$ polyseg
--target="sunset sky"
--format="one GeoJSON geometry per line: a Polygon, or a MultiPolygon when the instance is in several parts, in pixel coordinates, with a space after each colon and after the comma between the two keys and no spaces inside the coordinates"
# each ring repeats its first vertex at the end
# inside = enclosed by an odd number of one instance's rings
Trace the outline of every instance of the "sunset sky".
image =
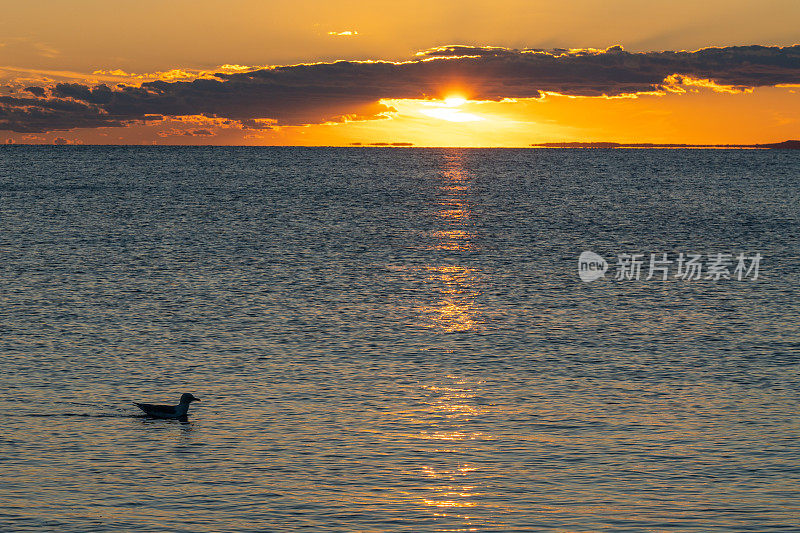
{"type": "Polygon", "coordinates": [[[417,146],[526,146],[539,142],[596,141],[723,144],[776,142],[800,137],[800,2],[795,0],[646,2],[629,0],[550,2],[512,0],[440,2],[320,1],[161,1],[117,2],[80,0],[5,3],[0,21],[0,141],[23,143],[308,145],[411,143],[417,146]]]}

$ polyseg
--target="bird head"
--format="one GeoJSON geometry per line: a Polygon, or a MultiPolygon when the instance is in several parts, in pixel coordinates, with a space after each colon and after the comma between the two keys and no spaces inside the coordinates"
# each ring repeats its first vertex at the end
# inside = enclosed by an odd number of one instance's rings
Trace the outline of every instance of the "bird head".
{"type": "Polygon", "coordinates": [[[181,397],[180,402],[183,403],[189,403],[195,401],[200,401],[199,399],[195,397],[190,393],[183,393],[181,397]]]}

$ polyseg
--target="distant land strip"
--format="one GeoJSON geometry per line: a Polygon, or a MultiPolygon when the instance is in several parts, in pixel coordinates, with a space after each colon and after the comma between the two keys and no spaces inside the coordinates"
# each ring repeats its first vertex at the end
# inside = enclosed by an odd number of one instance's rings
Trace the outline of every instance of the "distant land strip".
{"type": "Polygon", "coordinates": [[[660,148],[671,149],[688,148],[705,149],[709,148],[718,149],[800,149],[800,140],[789,140],[777,143],[757,144],[670,144],[648,143],[628,143],[606,142],[563,142],[541,143],[530,144],[530,146],[538,148],[587,148],[592,149],[627,148],[660,148]]]}
{"type": "Polygon", "coordinates": [[[369,143],[353,142],[350,146],[366,146],[399,147],[410,147],[414,145],[414,143],[408,142],[377,142],[369,143]]]}

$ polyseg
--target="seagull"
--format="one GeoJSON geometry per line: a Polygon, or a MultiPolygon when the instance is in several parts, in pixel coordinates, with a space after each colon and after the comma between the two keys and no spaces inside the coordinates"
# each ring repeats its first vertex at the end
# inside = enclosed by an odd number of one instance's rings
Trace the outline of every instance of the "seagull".
{"type": "Polygon", "coordinates": [[[153,418],[187,420],[187,415],[190,403],[194,401],[201,401],[189,393],[183,393],[177,406],[159,405],[133,402],[138,407],[148,416],[153,418]]]}

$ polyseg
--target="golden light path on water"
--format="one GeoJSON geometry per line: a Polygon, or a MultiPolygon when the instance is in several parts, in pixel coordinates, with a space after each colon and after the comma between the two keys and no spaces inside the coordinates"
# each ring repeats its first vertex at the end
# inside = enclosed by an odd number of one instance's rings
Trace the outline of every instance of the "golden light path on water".
{"type": "MultiPolygon", "coordinates": [[[[449,431],[422,432],[418,437],[423,439],[439,441],[443,447],[437,451],[445,458],[457,450],[451,448],[462,448],[465,442],[484,439],[488,436],[470,431],[465,427],[472,419],[483,411],[473,404],[477,394],[475,389],[483,382],[471,382],[454,375],[447,375],[447,384],[422,387],[434,397],[426,404],[431,416],[444,418],[449,431]]],[[[475,519],[474,513],[470,516],[469,509],[479,506],[475,499],[481,495],[473,476],[477,469],[475,465],[467,461],[448,461],[443,464],[441,460],[429,465],[422,465],[422,474],[434,482],[431,495],[423,499],[423,505],[438,508],[440,513],[449,512],[464,520],[475,519]]]]}
{"type": "MultiPolygon", "coordinates": [[[[449,262],[425,267],[425,285],[440,293],[437,301],[434,305],[422,307],[420,311],[425,319],[425,326],[448,333],[475,330],[478,324],[475,317],[476,298],[480,293],[477,287],[480,274],[476,269],[449,262]]],[[[462,151],[453,151],[445,154],[444,170],[441,174],[441,183],[438,187],[437,209],[435,216],[442,227],[433,233],[432,249],[448,252],[466,251],[472,249],[474,234],[471,229],[471,214],[467,198],[470,179],[462,167],[462,151]]]]}
{"type": "MultiPolygon", "coordinates": [[[[454,374],[449,374],[435,383],[422,385],[423,394],[427,399],[421,419],[430,422],[414,437],[437,444],[434,457],[422,462],[418,473],[431,482],[430,491],[417,503],[434,510],[434,516],[456,518],[464,521],[459,531],[476,531],[488,518],[485,514],[487,504],[478,502],[482,493],[476,464],[469,460],[471,450],[481,441],[492,440],[491,436],[473,430],[470,426],[471,421],[486,409],[475,404],[482,381],[470,380],[454,374]]],[[[457,253],[469,251],[473,246],[472,215],[468,200],[471,178],[463,169],[463,152],[456,150],[444,154],[444,166],[437,189],[434,215],[437,229],[430,233],[430,248],[447,256],[450,260],[426,266],[423,271],[424,289],[433,303],[418,308],[424,326],[442,334],[461,333],[477,330],[480,324],[478,317],[476,300],[480,294],[478,284],[481,278],[480,270],[459,263],[457,253]]]]}

